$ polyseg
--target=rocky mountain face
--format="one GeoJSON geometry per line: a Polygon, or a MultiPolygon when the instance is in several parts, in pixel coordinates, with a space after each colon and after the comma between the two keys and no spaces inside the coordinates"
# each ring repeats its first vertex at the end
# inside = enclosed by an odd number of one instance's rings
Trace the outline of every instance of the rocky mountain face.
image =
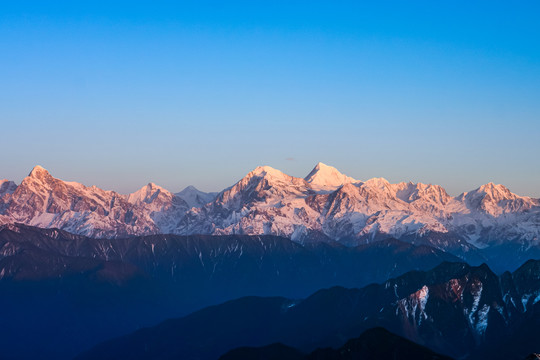
{"type": "Polygon", "coordinates": [[[244,346],[264,346],[278,342],[306,353],[322,347],[339,347],[368,329],[379,326],[439,353],[462,359],[523,359],[529,354],[538,351],[540,331],[540,262],[531,260],[514,272],[497,276],[485,265],[474,267],[461,263],[444,263],[430,271],[415,271],[379,284],[373,284],[361,289],[348,289],[336,287],[319,291],[303,300],[247,297],[204,309],[183,318],[171,320],[154,327],[138,331],[128,336],[104,343],[82,355],[79,359],[113,359],[123,354],[135,359],[163,358],[214,359],[232,349],[244,346]]]}
{"type": "MultiPolygon", "coordinates": [[[[176,195],[153,183],[149,183],[148,185],[133,193],[127,196],[127,201],[134,206],[132,211],[138,212],[143,216],[151,217],[150,218],[155,227],[150,230],[140,232],[134,231],[128,233],[135,235],[139,234],[158,233],[169,233],[173,232],[178,222],[184,215],[186,211],[190,206],[187,201],[180,196],[176,195]]],[[[191,193],[187,188],[184,195],[188,195],[191,193]]],[[[193,191],[197,191],[194,187],[193,191]]]]}
{"type": "Polygon", "coordinates": [[[60,228],[77,234],[106,238],[164,233],[184,235],[200,234],[227,235],[236,234],[284,236],[300,243],[323,241],[354,245],[392,238],[419,244],[427,244],[453,253],[469,261],[479,263],[488,257],[479,254],[478,249],[490,249],[511,244],[519,251],[539,250],[540,240],[540,200],[516,195],[503,186],[490,183],[453,198],[439,185],[406,183],[392,184],[381,178],[359,181],[342,174],[335,168],[319,163],[306,178],[292,177],[268,166],[258,167],[232,186],[217,194],[207,194],[190,187],[179,193],[174,194],[154,184],[149,184],[133,194],[124,195],[53,178],[44,168],[36,167],[19,186],[4,180],[0,185],[0,223],[20,223],[47,228],[60,228]]]}
{"type": "MultiPolygon", "coordinates": [[[[539,200],[514,195],[501,185],[489,184],[452,199],[441,186],[409,183],[390,184],[385,179],[372,179],[365,182],[347,183],[338,186],[331,192],[318,192],[306,182],[296,178],[283,181],[286,177],[278,172],[256,170],[230,189],[228,193],[244,200],[241,207],[235,207],[226,200],[219,197],[202,212],[204,216],[217,214],[213,222],[220,231],[231,232],[253,232],[251,224],[267,218],[267,231],[280,233],[300,240],[309,238],[309,231],[317,231],[334,240],[356,239],[360,241],[369,241],[381,236],[401,237],[413,234],[422,237],[430,233],[452,233],[480,247],[508,239],[522,238],[534,241],[538,240],[538,227],[533,225],[539,220],[539,200]],[[235,221],[231,212],[227,218],[218,208],[224,208],[237,215],[241,209],[242,219],[235,221]],[[242,187],[242,183],[249,179],[254,189],[242,187]]],[[[190,216],[182,222],[189,222],[190,216]]]]}
{"type": "MultiPolygon", "coordinates": [[[[179,221],[190,207],[182,196],[190,196],[195,189],[187,189],[178,196],[152,183],[129,195],[124,195],[111,191],[105,191],[94,186],[87,187],[79,183],[62,181],[51,176],[49,172],[37,165],[18,187],[12,182],[3,181],[0,185],[0,223],[19,223],[46,228],[58,228],[77,234],[95,237],[108,238],[147,234],[170,233],[176,228],[179,221]]],[[[212,195],[206,195],[205,199],[211,200],[212,195]]]]}
{"type": "MultiPolygon", "coordinates": [[[[361,182],[341,174],[335,169],[319,163],[305,179],[292,177],[269,167],[260,167],[251,172],[236,184],[218,195],[214,201],[200,208],[192,208],[180,222],[177,232],[187,234],[202,233],[225,234],[273,234],[287,237],[301,243],[312,241],[335,241],[345,244],[367,243],[391,237],[414,243],[427,244],[453,253],[468,261],[478,264],[491,258],[477,250],[509,244],[520,244],[520,252],[538,248],[540,229],[540,203],[538,199],[517,196],[501,185],[488,184],[470,192],[454,197],[449,196],[443,188],[437,185],[405,183],[391,184],[380,177],[361,182]]],[[[508,263],[509,268],[515,269],[520,263],[508,263]]],[[[501,253],[493,252],[488,255],[498,257],[501,253]]]]}

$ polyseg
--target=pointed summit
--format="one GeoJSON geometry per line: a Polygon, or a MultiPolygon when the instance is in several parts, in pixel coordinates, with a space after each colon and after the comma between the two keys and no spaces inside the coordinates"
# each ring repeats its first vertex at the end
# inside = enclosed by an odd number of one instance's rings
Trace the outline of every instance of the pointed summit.
{"type": "Polygon", "coordinates": [[[499,184],[494,184],[493,182],[489,182],[489,183],[483,185],[478,188],[478,191],[487,193],[500,192],[507,194],[509,194],[510,190],[503,185],[499,184]]]}
{"type": "Polygon", "coordinates": [[[216,192],[207,193],[199,190],[193,186],[190,185],[181,191],[175,194],[178,197],[182,199],[191,207],[201,207],[206,204],[214,200],[217,194],[216,192]]]}
{"type": "Polygon", "coordinates": [[[313,169],[305,178],[306,181],[312,185],[328,187],[337,187],[345,184],[358,182],[359,181],[351,177],[345,175],[340,172],[335,168],[327,165],[321,162],[319,162],[313,169]]]}
{"type": "Polygon", "coordinates": [[[41,183],[48,183],[54,180],[54,179],[51,175],[46,169],[39,165],[37,165],[31,171],[26,179],[32,183],[36,182],[41,183]]]}
{"type": "Polygon", "coordinates": [[[499,184],[494,184],[493,182],[489,182],[471,191],[460,194],[457,198],[458,200],[462,201],[466,199],[469,202],[474,200],[472,199],[480,199],[493,200],[495,201],[512,199],[521,198],[521,197],[513,193],[507,188],[503,185],[499,184]]]}
{"type": "Polygon", "coordinates": [[[42,177],[49,175],[50,177],[50,174],[46,169],[39,165],[36,165],[29,174],[28,176],[36,178],[44,178],[42,177]]]}
{"type": "Polygon", "coordinates": [[[165,189],[151,182],[141,188],[137,191],[128,195],[127,199],[130,203],[134,204],[149,203],[153,202],[156,198],[162,194],[167,197],[172,197],[171,193],[165,189]]]}
{"type": "Polygon", "coordinates": [[[499,201],[503,200],[514,199],[518,197],[518,196],[514,194],[507,188],[503,185],[499,184],[497,185],[491,182],[486,184],[479,187],[475,192],[487,200],[499,201]]]}

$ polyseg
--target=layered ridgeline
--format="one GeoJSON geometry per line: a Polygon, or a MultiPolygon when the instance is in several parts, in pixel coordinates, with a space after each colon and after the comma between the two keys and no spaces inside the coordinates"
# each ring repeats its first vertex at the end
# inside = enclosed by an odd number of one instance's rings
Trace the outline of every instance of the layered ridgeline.
{"type": "Polygon", "coordinates": [[[168,318],[181,316],[202,307],[247,295],[282,296],[301,298],[321,288],[336,285],[359,287],[375,281],[381,282],[414,269],[427,270],[445,261],[459,261],[456,257],[427,246],[417,246],[396,240],[386,240],[349,248],[337,243],[313,243],[302,245],[282,237],[272,236],[224,235],[220,236],[202,235],[152,235],[110,239],[95,239],[55,229],[44,229],[22,225],[7,224],[0,227],[0,346],[2,359],[69,359],[99,342],[133,331],[143,326],[154,325],[168,318]]]}
{"type": "Polygon", "coordinates": [[[357,338],[351,339],[341,347],[337,349],[330,348],[318,349],[309,354],[303,354],[301,351],[279,343],[269,345],[261,347],[243,347],[232,350],[219,358],[219,360],[271,360],[275,359],[286,360],[354,360],[358,359],[369,360],[451,360],[451,358],[436,353],[424,347],[404,338],[391,333],[383,328],[373,328],[368,330],[357,338]]]}
{"type": "MultiPolygon", "coordinates": [[[[540,351],[540,261],[530,260],[513,273],[507,272],[498,277],[485,265],[474,267],[461,263],[444,263],[429,271],[408,273],[380,284],[375,284],[359,289],[336,287],[319,291],[303,300],[296,300],[279,297],[247,297],[204,309],[182,318],[167,321],[157,326],[140,330],[130,335],[104,343],[81,355],[78,359],[116,359],[121,357],[133,359],[215,359],[233,349],[240,347],[265,347],[251,353],[263,355],[276,350],[283,352],[287,346],[306,354],[318,348],[330,347],[355,350],[354,342],[346,342],[367,330],[379,326],[442,354],[461,359],[524,359],[528,354],[540,351]],[[266,347],[276,342],[282,345],[266,347]]],[[[338,351],[327,350],[326,355],[338,355],[338,351]]],[[[385,338],[379,334],[372,345],[385,338]]],[[[319,358],[340,358],[324,357],[324,350],[319,358]]],[[[224,358],[232,358],[230,353],[224,358]]]]}
{"type": "MultiPolygon", "coordinates": [[[[190,187],[179,193],[174,194],[154,184],[149,184],[133,194],[124,195],[54,178],[44,168],[36,167],[17,187],[13,182],[3,181],[0,185],[0,223],[20,223],[47,228],[60,228],[76,234],[106,238],[165,233],[184,235],[198,234],[229,235],[234,234],[283,236],[301,243],[313,241],[335,241],[346,244],[362,244],[390,237],[416,243],[424,243],[453,253],[473,262],[497,252],[511,250],[517,254],[522,250],[534,250],[536,254],[540,236],[540,200],[516,195],[503,186],[490,183],[452,198],[439,185],[406,183],[391,184],[382,178],[360,181],[344,175],[332,167],[320,163],[304,178],[292,177],[268,166],[258,167],[232,186],[217,194],[207,194],[190,187]],[[491,249],[478,256],[476,249],[491,249]]],[[[518,263],[507,264],[515,267],[518,263]]]]}

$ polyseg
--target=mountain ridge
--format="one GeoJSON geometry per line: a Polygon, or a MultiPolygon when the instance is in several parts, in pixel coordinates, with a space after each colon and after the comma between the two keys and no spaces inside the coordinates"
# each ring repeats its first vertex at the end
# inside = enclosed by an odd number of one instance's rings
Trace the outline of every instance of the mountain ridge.
{"type": "Polygon", "coordinates": [[[374,281],[382,281],[410,270],[427,270],[444,261],[460,261],[457,257],[426,246],[417,246],[397,240],[388,240],[356,247],[348,247],[335,243],[313,243],[302,245],[285,238],[268,235],[257,236],[239,235],[152,235],[110,239],[94,239],[57,229],[45,229],[19,224],[5,224],[0,226],[0,305],[3,310],[0,337],[3,358],[45,358],[68,359],[95,343],[157,323],[171,317],[182,316],[202,307],[247,295],[272,296],[279,294],[294,298],[304,297],[321,288],[337,285],[348,286],[363,286],[374,281]],[[32,340],[26,339],[31,328],[32,340]]]}
{"type": "Polygon", "coordinates": [[[350,360],[354,359],[393,360],[407,360],[413,358],[419,360],[452,360],[450,357],[444,356],[433,352],[427,348],[392,333],[381,327],[368,329],[357,338],[349,339],[343,346],[338,349],[326,348],[322,349],[318,349],[307,355],[295,349],[279,343],[269,345],[262,347],[246,347],[234,349],[221,356],[218,360],[245,360],[249,359],[268,360],[275,359],[300,360],[350,360]]]}
{"type": "Polygon", "coordinates": [[[171,319],[153,327],[140,330],[129,335],[103,343],[81,355],[78,359],[111,358],[125,353],[134,359],[150,359],[158,355],[164,359],[181,357],[187,359],[212,359],[232,349],[243,346],[258,347],[278,342],[306,353],[322,347],[341,347],[348,339],[358,336],[368,329],[379,326],[439,353],[457,358],[474,359],[521,359],[531,352],[538,351],[538,327],[540,308],[540,284],[537,271],[540,261],[529,261],[513,272],[496,276],[486,264],[475,267],[462,263],[445,262],[428,271],[413,271],[379,284],[372,284],[359,289],[336,287],[320,290],[301,300],[278,297],[245,297],[200,310],[183,318],[171,319]],[[527,333],[526,340],[515,335],[527,333]]]}
{"type": "Polygon", "coordinates": [[[218,193],[204,193],[190,186],[177,194],[151,183],[133,193],[125,195],[55,178],[41,166],[36,166],[19,186],[4,180],[0,185],[0,223],[18,222],[46,228],[56,227],[87,236],[108,238],[121,236],[172,233],[181,235],[200,234],[235,234],[284,236],[301,243],[312,241],[335,241],[347,244],[361,244],[390,237],[427,244],[446,251],[452,251],[463,258],[479,249],[512,243],[521,244],[524,248],[540,246],[540,200],[511,193],[505,186],[489,183],[452,198],[440,185],[406,182],[393,184],[381,178],[358,181],[343,174],[334,168],[319,162],[305,178],[294,177],[268,166],[257,167],[233,185],[218,193]]]}

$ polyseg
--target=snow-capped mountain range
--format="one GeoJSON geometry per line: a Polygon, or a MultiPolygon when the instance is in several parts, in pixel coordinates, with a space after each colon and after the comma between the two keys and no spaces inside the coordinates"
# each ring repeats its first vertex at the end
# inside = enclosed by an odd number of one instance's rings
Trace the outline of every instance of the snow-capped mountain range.
{"type": "Polygon", "coordinates": [[[0,223],[19,223],[46,228],[59,228],[76,234],[106,238],[162,233],[189,234],[267,234],[284,236],[300,243],[315,240],[336,241],[349,244],[364,243],[390,237],[417,242],[425,242],[445,250],[479,248],[511,242],[526,246],[537,245],[540,241],[540,200],[511,193],[505,186],[490,183],[455,197],[451,196],[439,185],[405,182],[393,184],[382,178],[360,181],[342,174],[336,168],[320,163],[304,178],[293,177],[268,166],[257,167],[234,185],[218,193],[204,193],[191,186],[176,194],[152,183],[131,194],[125,195],[54,178],[42,167],[36,166],[20,185],[6,180],[0,180],[0,223]]]}

